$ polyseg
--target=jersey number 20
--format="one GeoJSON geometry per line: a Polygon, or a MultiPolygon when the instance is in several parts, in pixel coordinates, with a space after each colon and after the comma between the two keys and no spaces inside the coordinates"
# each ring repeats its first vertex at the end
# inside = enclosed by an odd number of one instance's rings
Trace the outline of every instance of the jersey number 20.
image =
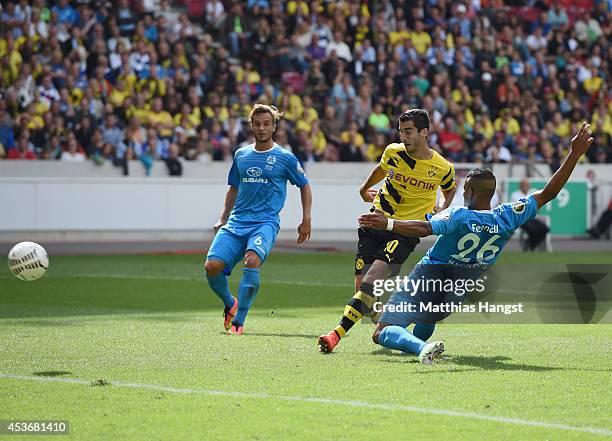
{"type": "MultiPolygon", "coordinates": [[[[457,245],[460,252],[451,256],[456,259],[463,262],[469,263],[470,259],[466,256],[476,249],[480,243],[480,237],[474,233],[468,233],[459,240],[457,245]],[[468,242],[472,243],[468,246],[468,242]]],[[[480,263],[493,258],[499,251],[499,247],[492,244],[501,236],[497,235],[492,235],[482,246],[478,251],[476,255],[476,259],[480,263]],[[484,255],[488,252],[487,256],[484,255]]]]}

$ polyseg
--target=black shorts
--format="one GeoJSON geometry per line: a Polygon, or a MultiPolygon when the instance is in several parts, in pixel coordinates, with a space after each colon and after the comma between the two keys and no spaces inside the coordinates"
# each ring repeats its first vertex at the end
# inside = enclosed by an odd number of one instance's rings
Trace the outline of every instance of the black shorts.
{"type": "Polygon", "coordinates": [[[359,239],[355,263],[355,275],[360,275],[365,267],[370,265],[376,260],[381,260],[389,264],[393,276],[399,274],[402,265],[415,248],[420,241],[418,237],[409,237],[390,231],[367,228],[359,228],[358,233],[359,239]]]}

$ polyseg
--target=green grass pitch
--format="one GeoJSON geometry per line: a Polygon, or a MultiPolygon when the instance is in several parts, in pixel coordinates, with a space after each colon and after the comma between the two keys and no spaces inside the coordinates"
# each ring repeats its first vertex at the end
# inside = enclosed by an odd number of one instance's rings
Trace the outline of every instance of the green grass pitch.
{"type": "MultiPolygon", "coordinates": [[[[324,356],[316,351],[316,337],[332,328],[339,320],[345,301],[352,296],[352,255],[344,253],[274,253],[263,267],[261,290],[245,325],[246,336],[226,336],[222,331],[222,307],[201,276],[201,255],[83,256],[51,257],[51,268],[42,280],[28,284],[12,277],[4,265],[0,270],[0,419],[49,419],[70,420],[70,436],[54,436],[47,439],[129,440],[408,439],[555,439],[610,439],[612,435],[612,325],[439,325],[433,337],[446,340],[447,353],[437,366],[418,365],[417,358],[382,349],[370,341],[371,325],[356,326],[333,354],[324,356]]],[[[612,253],[505,254],[497,265],[514,262],[583,263],[612,263],[612,253]]],[[[241,272],[237,267],[230,284],[235,292],[241,272]]],[[[0,439],[29,439],[1,435],[0,439]]]]}

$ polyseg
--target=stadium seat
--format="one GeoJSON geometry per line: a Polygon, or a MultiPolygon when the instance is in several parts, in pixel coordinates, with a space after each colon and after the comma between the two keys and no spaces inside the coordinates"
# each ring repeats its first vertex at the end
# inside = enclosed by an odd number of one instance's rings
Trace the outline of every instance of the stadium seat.
{"type": "Polygon", "coordinates": [[[291,85],[296,94],[302,94],[304,90],[304,80],[303,75],[297,72],[291,71],[289,72],[283,72],[282,77],[282,83],[286,85],[291,85]]]}
{"type": "Polygon", "coordinates": [[[188,15],[192,18],[199,18],[204,15],[205,7],[205,0],[186,0],[188,15]]]}

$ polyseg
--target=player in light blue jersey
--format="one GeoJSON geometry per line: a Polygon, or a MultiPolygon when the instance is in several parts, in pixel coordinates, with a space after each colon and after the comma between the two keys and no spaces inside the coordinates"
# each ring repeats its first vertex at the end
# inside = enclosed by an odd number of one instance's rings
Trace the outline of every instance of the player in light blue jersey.
{"type": "Polygon", "coordinates": [[[216,234],[209,250],[205,264],[206,275],[210,286],[224,303],[224,328],[232,334],[242,334],[245,319],[259,289],[259,269],[272,249],[279,229],[279,214],[285,203],[287,181],[300,188],[303,213],[302,221],[298,228],[298,245],[310,238],[312,197],[310,186],[303,170],[294,154],[274,143],[273,135],[277,122],[282,116],[275,107],[256,103],[250,115],[250,126],[255,138],[255,143],[237,150],[228,177],[229,188],[225,200],[224,208],[219,220],[214,227],[216,234]],[[230,293],[227,278],[236,264],[244,259],[243,276],[239,285],[237,298],[230,293]]]}
{"type": "Polygon", "coordinates": [[[422,282],[441,280],[455,281],[459,279],[476,281],[488,267],[496,261],[505,245],[516,229],[536,216],[537,210],[556,197],[567,181],[581,156],[587,151],[592,142],[590,126],[585,122],[571,142],[570,152],[561,166],[553,175],[543,190],[538,191],[516,202],[503,204],[491,210],[490,202],[495,192],[496,182],[492,170],[476,169],[469,172],[464,183],[464,207],[452,207],[442,211],[425,221],[397,220],[387,219],[381,212],[362,215],[359,219],[360,226],[366,228],[385,229],[410,236],[426,237],[433,234],[439,236],[435,243],[415,266],[409,276],[409,281],[413,280],[411,292],[399,291],[393,294],[384,309],[372,338],[376,344],[406,352],[418,354],[422,363],[431,364],[444,350],[443,342],[437,341],[427,344],[426,340],[431,336],[435,328],[434,323],[448,316],[450,312],[435,314],[421,310],[415,306],[426,301],[438,304],[460,303],[462,296],[457,296],[455,292],[446,292],[439,284],[422,282]],[[406,328],[412,323],[416,324],[411,334],[406,328]]]}

